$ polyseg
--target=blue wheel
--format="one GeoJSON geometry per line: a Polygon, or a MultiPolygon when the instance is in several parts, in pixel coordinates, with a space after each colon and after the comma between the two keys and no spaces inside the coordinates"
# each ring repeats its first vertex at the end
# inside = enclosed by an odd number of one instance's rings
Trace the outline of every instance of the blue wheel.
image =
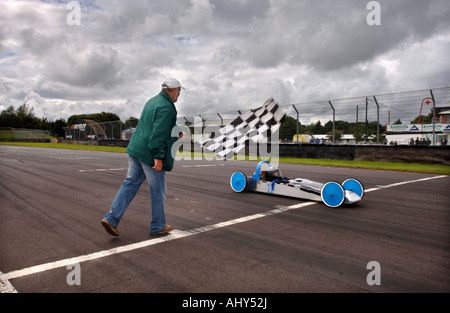
{"type": "Polygon", "coordinates": [[[230,184],[233,191],[239,193],[245,190],[247,183],[247,179],[246,175],[242,172],[238,171],[238,172],[233,173],[230,179],[230,184]]]}
{"type": "Polygon", "coordinates": [[[345,190],[349,190],[355,193],[361,198],[363,197],[364,193],[364,187],[361,182],[355,179],[348,179],[344,181],[342,185],[344,189],[345,190]]]}
{"type": "Polygon", "coordinates": [[[345,198],[345,194],[344,189],[339,183],[333,182],[329,182],[325,184],[324,184],[321,190],[321,198],[324,203],[329,207],[333,208],[338,207],[344,202],[345,198]]]}

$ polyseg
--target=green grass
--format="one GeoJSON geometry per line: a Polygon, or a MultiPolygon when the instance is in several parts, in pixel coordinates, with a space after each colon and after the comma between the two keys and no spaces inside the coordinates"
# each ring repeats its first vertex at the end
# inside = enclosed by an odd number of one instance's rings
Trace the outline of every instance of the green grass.
{"type": "Polygon", "coordinates": [[[28,130],[0,130],[0,139],[51,139],[54,138],[47,133],[38,131],[28,130]]]}
{"type": "Polygon", "coordinates": [[[28,147],[45,148],[67,149],[76,150],[99,151],[107,152],[125,153],[126,149],[127,148],[121,147],[98,146],[88,145],[65,144],[59,143],[39,143],[17,142],[3,142],[5,143],[0,143],[0,145],[24,146],[28,147]]]}
{"type": "Polygon", "coordinates": [[[348,168],[355,168],[377,170],[397,171],[406,172],[424,173],[444,175],[450,175],[450,166],[442,165],[412,163],[396,162],[381,162],[359,161],[328,160],[318,159],[306,159],[284,158],[280,158],[280,162],[283,163],[299,164],[321,166],[341,167],[348,168]]]}
{"type": "MultiPolygon", "coordinates": [[[[422,173],[444,175],[450,175],[450,166],[444,165],[421,164],[415,163],[391,162],[379,162],[357,161],[330,160],[318,159],[306,159],[288,158],[280,157],[280,163],[299,164],[305,165],[322,166],[365,169],[393,171],[422,173]]],[[[25,143],[10,142],[6,143],[0,143],[0,145],[27,146],[27,147],[48,148],[70,149],[77,150],[100,151],[106,152],[125,153],[126,148],[120,147],[97,146],[53,143],[25,143]]],[[[201,153],[180,153],[179,155],[186,157],[201,156],[201,153]]],[[[215,156],[205,154],[204,157],[211,159],[215,156]]]]}

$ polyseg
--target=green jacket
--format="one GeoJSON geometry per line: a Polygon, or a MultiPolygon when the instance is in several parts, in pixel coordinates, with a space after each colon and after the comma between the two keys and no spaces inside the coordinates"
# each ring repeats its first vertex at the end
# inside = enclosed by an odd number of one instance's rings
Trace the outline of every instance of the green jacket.
{"type": "Polygon", "coordinates": [[[176,124],[177,112],[172,99],[165,91],[161,91],[158,95],[148,101],[144,107],[139,121],[135,131],[132,136],[127,149],[127,153],[152,167],[154,166],[154,159],[159,159],[163,160],[163,170],[167,171],[171,171],[173,167],[174,159],[172,155],[171,150],[173,143],[177,141],[177,134],[172,137],[172,130],[176,124]]]}

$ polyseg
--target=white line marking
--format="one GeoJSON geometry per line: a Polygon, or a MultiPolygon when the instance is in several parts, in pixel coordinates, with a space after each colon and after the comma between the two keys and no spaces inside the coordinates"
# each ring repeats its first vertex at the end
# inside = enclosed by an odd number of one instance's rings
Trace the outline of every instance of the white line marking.
{"type": "Polygon", "coordinates": [[[18,293],[16,289],[14,287],[8,280],[3,280],[2,278],[3,274],[4,273],[0,272],[0,293],[18,293]]]}
{"type": "MultiPolygon", "coordinates": [[[[186,231],[174,230],[165,237],[155,238],[140,242],[89,254],[77,257],[47,263],[19,270],[14,271],[4,274],[0,272],[0,284],[1,292],[17,292],[14,287],[10,284],[9,280],[58,268],[77,263],[80,263],[130,251],[147,247],[161,243],[178,239],[238,224],[261,218],[268,216],[317,204],[319,202],[306,202],[285,207],[281,207],[265,212],[235,219],[186,231]]],[[[365,191],[365,193],[407,184],[437,179],[448,177],[446,175],[418,179],[417,180],[401,182],[369,189],[365,191]]]]}
{"type": "Polygon", "coordinates": [[[109,169],[99,169],[83,170],[79,170],[77,171],[81,173],[90,172],[98,172],[115,171],[123,171],[128,169],[125,168],[113,168],[109,169]]]}
{"type": "Polygon", "coordinates": [[[366,190],[363,192],[366,193],[383,189],[394,187],[407,184],[425,181],[443,178],[445,178],[448,176],[444,175],[440,175],[442,176],[437,176],[419,179],[411,181],[406,181],[397,183],[389,184],[391,185],[380,186],[366,190]]]}
{"type": "Polygon", "coordinates": [[[56,158],[59,160],[83,160],[92,159],[92,157],[65,157],[61,158],[56,158]]]}
{"type": "Polygon", "coordinates": [[[225,164],[209,164],[207,165],[185,165],[181,167],[186,168],[197,168],[206,167],[210,167],[225,166],[225,164]]]}
{"type": "Polygon", "coordinates": [[[253,215],[235,219],[186,231],[174,230],[166,236],[123,246],[72,258],[47,263],[23,269],[10,272],[6,274],[0,274],[0,281],[4,282],[12,279],[34,274],[58,268],[77,263],[80,263],[122,253],[139,249],[165,242],[186,237],[221,228],[241,223],[286,211],[316,204],[316,202],[309,202],[298,205],[287,207],[253,215]]]}

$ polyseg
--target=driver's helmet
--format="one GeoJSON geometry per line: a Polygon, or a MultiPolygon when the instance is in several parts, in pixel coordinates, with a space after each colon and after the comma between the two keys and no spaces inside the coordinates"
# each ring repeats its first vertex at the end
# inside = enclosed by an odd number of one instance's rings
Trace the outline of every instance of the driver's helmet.
{"type": "Polygon", "coordinates": [[[273,181],[277,179],[281,179],[282,177],[281,171],[277,168],[272,166],[267,169],[267,170],[263,172],[266,181],[273,181]]]}

